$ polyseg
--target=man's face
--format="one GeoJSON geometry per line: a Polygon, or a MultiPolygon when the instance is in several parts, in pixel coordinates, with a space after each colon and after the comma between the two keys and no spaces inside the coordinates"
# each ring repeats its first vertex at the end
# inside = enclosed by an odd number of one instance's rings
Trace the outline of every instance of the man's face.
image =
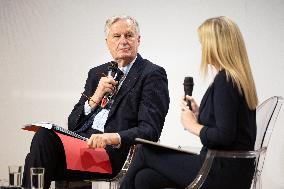
{"type": "Polygon", "coordinates": [[[140,43],[140,37],[137,33],[133,24],[131,20],[118,20],[118,21],[114,23],[110,26],[108,35],[106,39],[107,45],[112,56],[118,63],[123,62],[123,64],[127,64],[131,62],[136,57],[138,49],[138,47],[140,43]]]}

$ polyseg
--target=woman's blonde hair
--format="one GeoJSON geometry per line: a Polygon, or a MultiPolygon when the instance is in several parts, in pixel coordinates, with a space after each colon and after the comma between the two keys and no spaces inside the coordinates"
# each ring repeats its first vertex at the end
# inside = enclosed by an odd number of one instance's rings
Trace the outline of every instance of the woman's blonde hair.
{"type": "Polygon", "coordinates": [[[233,82],[237,87],[240,93],[243,94],[246,100],[247,104],[250,109],[254,109],[257,107],[258,101],[256,90],[250,66],[244,41],[241,33],[238,27],[235,23],[225,16],[220,16],[222,17],[211,18],[207,20],[198,28],[198,32],[202,48],[202,54],[201,71],[204,77],[206,76],[208,71],[208,65],[212,65],[218,70],[225,70],[227,77],[227,79],[231,78],[233,82]]]}

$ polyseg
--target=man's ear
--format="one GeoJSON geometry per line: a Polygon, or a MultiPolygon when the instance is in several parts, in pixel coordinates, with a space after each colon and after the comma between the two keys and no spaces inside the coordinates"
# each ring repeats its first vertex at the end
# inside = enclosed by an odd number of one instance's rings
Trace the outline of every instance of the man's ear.
{"type": "Polygon", "coordinates": [[[105,37],[106,46],[109,47],[108,43],[108,39],[106,38],[105,37]]]}

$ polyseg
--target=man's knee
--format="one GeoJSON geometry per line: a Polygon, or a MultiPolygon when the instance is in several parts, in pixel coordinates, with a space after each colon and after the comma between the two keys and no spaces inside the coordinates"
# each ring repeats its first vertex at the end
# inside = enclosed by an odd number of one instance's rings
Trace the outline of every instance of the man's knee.
{"type": "Polygon", "coordinates": [[[43,128],[39,128],[37,132],[35,134],[32,140],[31,147],[31,152],[33,148],[44,148],[46,146],[60,146],[61,141],[59,137],[56,135],[54,131],[49,129],[43,128]]]}
{"type": "Polygon", "coordinates": [[[37,131],[34,136],[34,138],[49,138],[52,134],[53,133],[54,133],[52,130],[45,128],[40,127],[37,131]]]}
{"type": "Polygon", "coordinates": [[[41,140],[45,141],[57,139],[58,140],[59,138],[54,131],[50,129],[44,128],[43,129],[42,127],[38,129],[33,138],[33,141],[43,141],[41,140]]]}

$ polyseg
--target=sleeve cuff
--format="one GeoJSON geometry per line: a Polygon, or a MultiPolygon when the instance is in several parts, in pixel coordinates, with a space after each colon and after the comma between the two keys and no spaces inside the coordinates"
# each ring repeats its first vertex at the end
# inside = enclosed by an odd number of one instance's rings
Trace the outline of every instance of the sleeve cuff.
{"type": "Polygon", "coordinates": [[[114,133],[117,135],[119,142],[119,144],[115,145],[112,146],[115,148],[120,148],[121,146],[121,138],[119,134],[118,133],[114,133]]]}
{"type": "Polygon", "coordinates": [[[87,100],[84,105],[84,114],[87,115],[90,113],[91,113],[92,109],[89,104],[87,100]]]}

